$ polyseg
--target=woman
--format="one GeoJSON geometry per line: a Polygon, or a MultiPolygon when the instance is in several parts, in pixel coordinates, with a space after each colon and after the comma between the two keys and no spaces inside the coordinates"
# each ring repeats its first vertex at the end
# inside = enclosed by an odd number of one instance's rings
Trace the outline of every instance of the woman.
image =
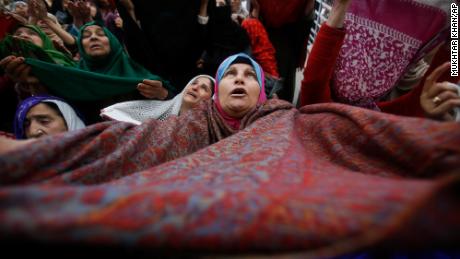
{"type": "Polygon", "coordinates": [[[133,101],[120,103],[104,108],[101,112],[101,117],[119,121],[130,122],[138,125],[149,119],[154,119],[165,120],[171,115],[181,115],[199,104],[200,102],[211,98],[214,86],[214,79],[207,75],[199,75],[191,79],[182,92],[172,99],[165,101],[133,101]]]}
{"type": "Polygon", "coordinates": [[[227,58],[218,69],[214,99],[203,103],[183,116],[162,121],[150,120],[138,126],[120,122],[104,122],[79,131],[43,139],[0,156],[0,184],[6,186],[0,189],[1,216],[0,227],[1,236],[28,237],[53,244],[67,240],[73,244],[110,245],[128,249],[176,249],[206,253],[304,252],[305,257],[331,257],[371,247],[393,248],[402,245],[413,248],[456,246],[460,239],[460,225],[457,217],[460,197],[456,188],[460,182],[458,171],[460,164],[460,125],[456,123],[440,123],[428,120],[399,117],[339,104],[320,104],[296,109],[289,103],[277,99],[265,100],[263,72],[257,63],[243,53],[227,58]]]}
{"type": "Polygon", "coordinates": [[[17,109],[14,123],[15,129],[15,135],[17,139],[25,139],[36,138],[59,133],[81,129],[85,127],[84,123],[71,106],[61,99],[51,96],[41,95],[43,96],[33,96],[23,101],[17,109]]]}
{"type": "Polygon", "coordinates": [[[39,27],[32,25],[18,25],[13,31],[11,35],[2,40],[1,45],[2,56],[8,56],[1,61],[2,66],[16,57],[11,56],[11,52],[19,50],[19,54],[23,53],[26,54],[30,50],[37,59],[42,57],[38,55],[41,49],[50,57],[48,58],[42,58],[46,61],[55,63],[60,65],[73,67],[75,64],[71,57],[57,50],[52,41],[39,27]],[[32,47],[29,43],[34,45],[32,47]]]}
{"type": "MultiPolygon", "coordinates": [[[[22,55],[41,59],[47,62],[50,62],[65,66],[75,66],[75,62],[70,57],[59,51],[55,48],[51,40],[39,27],[31,25],[19,25],[11,29],[11,35],[7,37],[0,42],[0,57],[7,56],[0,62],[0,66],[5,67],[7,63],[13,63],[17,60],[21,60],[24,58],[11,56],[11,52],[21,53],[22,55]]],[[[13,132],[12,122],[14,117],[15,110],[18,104],[18,99],[22,100],[32,95],[45,91],[35,80],[27,80],[20,82],[21,75],[26,74],[31,70],[25,65],[17,67],[14,73],[9,73],[1,76],[0,85],[0,109],[3,111],[0,117],[1,124],[0,129],[9,132],[13,132]]]]}
{"type": "Polygon", "coordinates": [[[48,63],[35,59],[28,59],[18,58],[11,60],[2,60],[0,64],[5,70],[7,74],[12,75],[22,72],[15,80],[22,81],[38,81],[42,84],[53,94],[71,101],[80,102],[79,108],[90,122],[96,122],[99,118],[99,110],[108,105],[128,99],[137,99],[141,97],[164,100],[170,98],[176,94],[175,90],[168,82],[153,74],[129,58],[119,41],[104,27],[95,22],[91,22],[84,25],[80,30],[80,36],[77,41],[81,59],[76,68],[66,67],[48,63]],[[27,74],[29,68],[34,76],[27,74]]]}

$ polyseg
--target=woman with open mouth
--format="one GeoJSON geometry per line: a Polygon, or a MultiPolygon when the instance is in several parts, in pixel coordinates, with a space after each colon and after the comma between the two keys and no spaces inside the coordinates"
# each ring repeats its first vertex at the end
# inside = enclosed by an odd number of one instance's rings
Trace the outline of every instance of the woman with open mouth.
{"type": "Polygon", "coordinates": [[[53,245],[65,242],[84,246],[99,245],[153,251],[160,249],[185,252],[246,254],[284,252],[303,252],[305,256],[328,258],[373,247],[396,248],[401,247],[416,248],[457,247],[460,240],[460,225],[458,220],[459,206],[460,124],[396,116],[336,103],[314,104],[297,109],[285,100],[266,99],[262,68],[246,54],[237,54],[226,59],[218,68],[214,96],[181,116],[163,120],[148,120],[140,125],[112,121],[95,124],[84,129],[37,139],[32,144],[0,138],[0,218],[0,236],[10,240],[15,238],[53,245]]]}
{"type": "Polygon", "coordinates": [[[172,115],[182,115],[189,110],[197,106],[200,102],[211,98],[214,88],[215,80],[211,77],[207,75],[199,75],[190,80],[183,91],[172,99],[164,101],[158,100],[143,100],[123,102],[112,105],[101,110],[101,117],[113,120],[129,122],[136,124],[140,124],[149,119],[165,120],[172,115]]]}

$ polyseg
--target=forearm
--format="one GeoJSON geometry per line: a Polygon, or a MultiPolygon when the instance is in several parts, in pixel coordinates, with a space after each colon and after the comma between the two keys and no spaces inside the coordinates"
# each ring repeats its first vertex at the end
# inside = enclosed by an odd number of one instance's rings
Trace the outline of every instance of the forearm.
{"type": "Polygon", "coordinates": [[[299,102],[299,106],[301,107],[305,105],[332,101],[331,95],[330,84],[335,66],[345,35],[345,31],[337,28],[332,28],[326,24],[323,24],[319,31],[309,55],[307,65],[304,70],[304,78],[302,81],[299,102]]]}
{"type": "Polygon", "coordinates": [[[352,1],[348,0],[338,0],[334,2],[330,15],[327,21],[326,22],[327,25],[333,28],[342,28],[344,25],[345,15],[348,8],[352,1]]]}
{"type": "Polygon", "coordinates": [[[45,18],[43,21],[53,30],[53,32],[57,34],[63,41],[66,45],[71,46],[75,45],[76,43],[75,39],[71,34],[66,31],[58,24],[57,24],[50,19],[49,18],[45,18]]]}
{"type": "Polygon", "coordinates": [[[199,12],[199,16],[206,17],[208,16],[207,12],[208,4],[208,0],[202,0],[201,3],[199,12]]]}

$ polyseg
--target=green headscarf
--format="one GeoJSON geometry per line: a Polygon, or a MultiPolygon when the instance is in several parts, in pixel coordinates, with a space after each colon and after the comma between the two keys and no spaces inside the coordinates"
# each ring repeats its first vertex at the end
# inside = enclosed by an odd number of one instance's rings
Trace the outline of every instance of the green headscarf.
{"type": "Polygon", "coordinates": [[[39,27],[32,25],[21,25],[17,27],[16,26],[15,30],[24,27],[32,30],[38,34],[41,39],[43,43],[42,47],[37,46],[34,44],[28,41],[15,38],[13,36],[9,35],[3,39],[0,43],[0,55],[2,58],[9,55],[14,55],[23,56],[27,58],[32,58],[39,59],[46,62],[53,63],[66,66],[76,66],[76,63],[71,59],[72,58],[57,50],[56,50],[51,40],[39,27]]]}
{"type": "Polygon", "coordinates": [[[163,85],[168,91],[168,97],[176,95],[176,91],[169,83],[158,76],[154,75],[131,59],[125,52],[123,47],[113,34],[103,26],[96,22],[90,22],[81,27],[80,31],[80,35],[77,41],[81,58],[77,68],[64,67],[32,59],[26,59],[26,63],[31,65],[33,74],[43,83],[52,94],[69,100],[78,101],[94,101],[107,99],[114,96],[137,92],[137,84],[144,79],[148,79],[162,81],[163,85]],[[83,49],[81,36],[85,28],[92,25],[96,25],[102,27],[109,40],[111,49],[107,57],[100,59],[94,59],[86,54],[83,49]]]}

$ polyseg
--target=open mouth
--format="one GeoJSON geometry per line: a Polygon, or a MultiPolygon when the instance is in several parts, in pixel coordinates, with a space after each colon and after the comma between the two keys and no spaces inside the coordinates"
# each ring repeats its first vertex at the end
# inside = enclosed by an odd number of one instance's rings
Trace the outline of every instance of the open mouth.
{"type": "Polygon", "coordinates": [[[187,94],[195,98],[197,98],[197,95],[195,93],[191,92],[187,92],[187,94]]]}
{"type": "Polygon", "coordinates": [[[235,89],[231,91],[230,95],[233,97],[242,97],[247,95],[247,93],[245,89],[243,88],[235,88],[235,89]]]}

